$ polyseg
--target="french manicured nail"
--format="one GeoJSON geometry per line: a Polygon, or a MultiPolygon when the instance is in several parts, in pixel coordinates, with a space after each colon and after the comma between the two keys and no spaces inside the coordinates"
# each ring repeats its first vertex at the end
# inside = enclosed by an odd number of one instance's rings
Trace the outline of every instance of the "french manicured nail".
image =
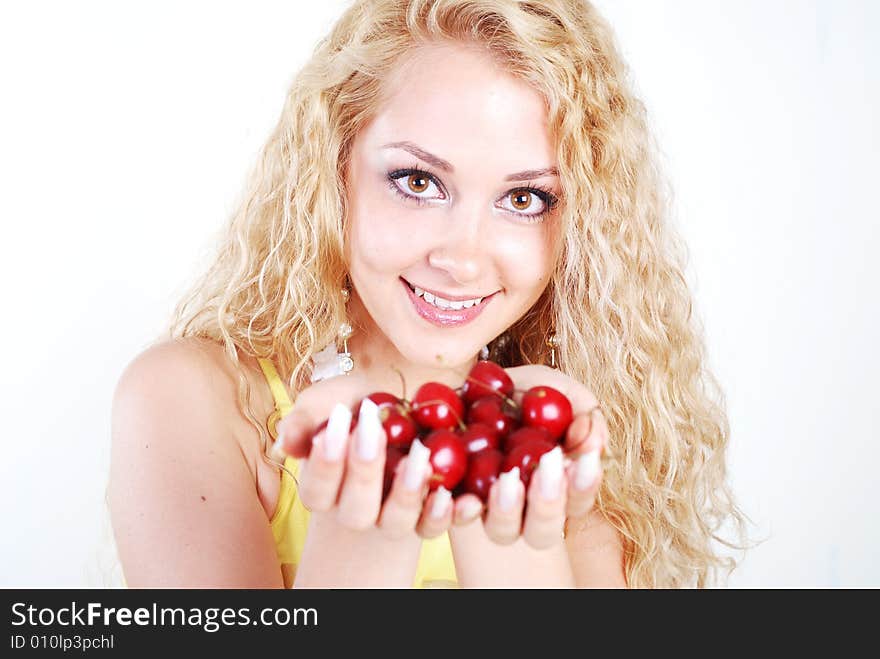
{"type": "Polygon", "coordinates": [[[470,521],[477,517],[482,510],[482,505],[479,500],[472,498],[466,498],[460,505],[459,511],[460,519],[466,521],[470,521]]]}
{"type": "Polygon", "coordinates": [[[508,511],[512,509],[516,503],[518,492],[518,484],[520,480],[519,468],[515,467],[509,471],[502,473],[498,479],[499,487],[498,502],[502,511],[508,511]]]}
{"type": "Polygon", "coordinates": [[[430,517],[434,519],[440,519],[445,516],[449,507],[451,500],[451,492],[441,485],[436,491],[430,513],[430,517]]]}
{"type": "Polygon", "coordinates": [[[349,434],[352,415],[351,410],[346,406],[338,402],[334,407],[330,414],[326,428],[325,437],[323,443],[323,451],[325,459],[329,461],[338,461],[342,457],[349,434]]]}
{"type": "Polygon", "coordinates": [[[416,438],[412,444],[409,452],[405,461],[405,469],[403,478],[404,486],[408,491],[416,491],[420,489],[423,483],[427,469],[430,456],[430,450],[426,447],[416,438]]]}
{"type": "Polygon", "coordinates": [[[356,448],[358,457],[364,461],[372,461],[377,457],[381,435],[384,431],[379,416],[379,407],[368,398],[364,398],[360,407],[356,438],[356,448]]]}
{"type": "Polygon", "coordinates": [[[270,453],[270,457],[277,462],[282,462],[286,459],[286,454],[283,448],[283,437],[279,435],[276,439],[272,446],[270,453]]]}
{"type": "Polygon", "coordinates": [[[575,488],[579,490],[585,490],[591,487],[595,483],[600,471],[600,453],[599,449],[595,449],[579,457],[577,462],[574,482],[575,488]]]}
{"type": "Polygon", "coordinates": [[[284,435],[283,426],[284,418],[277,420],[275,427],[276,436],[274,441],[270,450],[270,457],[276,461],[283,462],[286,456],[286,453],[283,448],[283,439],[284,435]]]}
{"type": "Polygon", "coordinates": [[[541,456],[538,467],[539,477],[539,483],[541,495],[545,500],[551,501],[557,499],[561,493],[561,489],[563,469],[563,457],[561,447],[557,447],[541,456]]]}

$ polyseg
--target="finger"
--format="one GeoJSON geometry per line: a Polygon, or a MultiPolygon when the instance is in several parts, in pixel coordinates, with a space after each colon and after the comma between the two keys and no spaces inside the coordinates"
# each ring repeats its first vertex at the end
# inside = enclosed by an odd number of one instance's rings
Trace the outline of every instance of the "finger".
{"type": "Polygon", "coordinates": [[[573,420],[566,432],[563,444],[565,451],[569,455],[580,452],[588,438],[593,427],[592,414],[587,412],[583,412],[575,415],[573,420]]]}
{"type": "Polygon", "coordinates": [[[558,371],[545,365],[537,364],[530,364],[530,365],[510,367],[504,369],[514,382],[514,390],[513,399],[518,405],[521,404],[523,395],[527,390],[534,386],[543,385],[548,385],[558,389],[564,393],[563,388],[564,384],[559,382],[558,371]]]}
{"type": "Polygon", "coordinates": [[[430,450],[417,439],[412,444],[408,455],[399,462],[389,496],[382,508],[378,525],[390,538],[397,539],[413,532],[419,520],[425,495],[427,491],[428,479],[432,472],[429,464],[430,450]]]}
{"type": "Polygon", "coordinates": [[[519,536],[521,531],[525,489],[520,477],[519,467],[514,467],[511,471],[502,473],[491,487],[489,497],[488,513],[484,525],[488,537],[498,544],[505,545],[513,543],[519,536]]]}
{"type": "Polygon", "coordinates": [[[563,456],[561,447],[557,447],[542,456],[530,484],[527,499],[527,507],[523,532],[523,537],[529,545],[536,549],[544,549],[561,542],[564,536],[564,527],[566,512],[566,495],[567,485],[563,469],[563,456]]]}
{"type": "Polygon", "coordinates": [[[522,394],[531,387],[540,385],[553,387],[565,395],[570,401],[574,411],[587,410],[595,406],[598,402],[594,395],[581,384],[562,373],[557,369],[544,365],[525,365],[505,369],[514,382],[515,386],[515,394],[514,399],[517,403],[521,402],[522,394]]]}
{"type": "Polygon", "coordinates": [[[363,530],[376,524],[381,505],[386,447],[387,439],[378,414],[378,406],[366,397],[361,403],[358,422],[348,454],[338,504],[337,514],[339,522],[350,529],[363,530]]]}
{"type": "Polygon", "coordinates": [[[470,494],[466,494],[459,497],[454,501],[453,518],[453,524],[456,526],[466,526],[471,524],[480,518],[483,512],[484,507],[482,502],[476,495],[470,494]]]}
{"type": "Polygon", "coordinates": [[[608,441],[608,429],[606,420],[599,407],[595,406],[587,412],[579,413],[575,418],[567,431],[564,445],[566,454],[573,458],[590,452],[597,449],[604,451],[608,441]]]}
{"type": "Polygon", "coordinates": [[[567,478],[569,485],[566,515],[570,518],[579,518],[588,514],[592,508],[602,480],[602,471],[600,457],[601,449],[597,448],[582,455],[572,462],[568,469],[567,478]]]}
{"type": "Polygon", "coordinates": [[[275,424],[277,436],[271,450],[271,457],[281,463],[287,455],[297,458],[303,458],[309,455],[311,448],[312,434],[318,424],[304,408],[295,408],[275,424]]]}
{"type": "Polygon", "coordinates": [[[436,537],[447,531],[452,523],[454,509],[451,492],[441,485],[437,490],[431,493],[427,499],[423,508],[421,517],[418,523],[417,530],[421,537],[427,539],[436,537]]]}
{"type": "Polygon", "coordinates": [[[337,404],[331,412],[326,428],[315,436],[307,467],[301,470],[298,491],[303,504],[309,511],[327,511],[336,504],[345,468],[345,461],[350,435],[351,410],[343,404],[337,404]]]}

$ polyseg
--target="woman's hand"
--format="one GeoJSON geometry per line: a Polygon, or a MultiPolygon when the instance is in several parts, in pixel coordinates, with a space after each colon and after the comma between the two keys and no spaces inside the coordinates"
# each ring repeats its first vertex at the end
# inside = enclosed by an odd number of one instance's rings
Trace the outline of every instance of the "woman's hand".
{"type": "Polygon", "coordinates": [[[379,408],[365,397],[360,406],[356,424],[352,423],[351,403],[366,395],[360,391],[354,378],[335,378],[309,388],[298,397],[296,406],[278,425],[277,449],[280,453],[307,457],[302,459],[298,479],[298,493],[304,506],[313,512],[334,514],[336,522],[348,529],[362,531],[376,527],[389,539],[399,539],[415,532],[427,539],[444,533],[452,522],[453,512],[450,492],[441,488],[426,497],[430,472],[428,449],[416,440],[407,455],[398,463],[388,497],[383,503],[383,485],[386,462],[386,436],[379,417],[379,408]],[[320,419],[329,418],[326,427],[314,435],[320,419]],[[327,416],[328,402],[333,399],[346,401],[335,403],[327,416]]]}
{"type": "Polygon", "coordinates": [[[498,544],[511,544],[522,534],[527,543],[534,548],[545,548],[562,541],[566,518],[583,518],[592,510],[602,477],[600,457],[608,442],[608,429],[595,397],[586,387],[556,369],[538,365],[529,365],[506,369],[517,391],[513,399],[519,404],[525,390],[538,385],[552,386],[568,397],[572,404],[573,418],[561,447],[543,455],[526,492],[517,469],[501,475],[491,488],[484,525],[487,535],[498,544]]]}

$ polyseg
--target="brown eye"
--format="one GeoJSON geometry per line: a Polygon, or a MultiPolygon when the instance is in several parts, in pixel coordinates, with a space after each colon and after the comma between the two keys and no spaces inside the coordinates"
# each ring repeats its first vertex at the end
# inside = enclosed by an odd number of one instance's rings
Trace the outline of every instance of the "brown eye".
{"type": "Polygon", "coordinates": [[[422,193],[428,188],[429,180],[424,176],[420,174],[410,174],[407,179],[407,184],[410,190],[416,193],[422,193]]]}
{"type": "Polygon", "coordinates": [[[517,191],[510,193],[511,202],[514,208],[521,211],[527,209],[531,205],[532,199],[532,194],[527,191],[517,191]]]}

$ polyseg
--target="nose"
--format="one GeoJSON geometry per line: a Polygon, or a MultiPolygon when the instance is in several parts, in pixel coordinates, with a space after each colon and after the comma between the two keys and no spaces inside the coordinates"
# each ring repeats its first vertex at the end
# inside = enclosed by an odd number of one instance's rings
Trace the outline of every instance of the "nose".
{"type": "Polygon", "coordinates": [[[486,242],[483,238],[483,230],[486,220],[477,209],[460,209],[451,213],[450,223],[445,227],[444,236],[441,242],[428,252],[428,262],[431,267],[446,272],[455,282],[463,284],[475,281],[482,276],[488,255],[486,242]]]}

